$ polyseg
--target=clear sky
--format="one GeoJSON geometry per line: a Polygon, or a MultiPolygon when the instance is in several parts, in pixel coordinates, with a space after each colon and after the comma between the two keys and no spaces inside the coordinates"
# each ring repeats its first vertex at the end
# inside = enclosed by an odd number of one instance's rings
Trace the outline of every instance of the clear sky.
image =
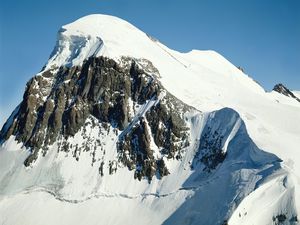
{"type": "Polygon", "coordinates": [[[55,44],[57,31],[61,26],[88,14],[99,13],[114,15],[123,18],[168,46],[179,51],[185,52],[194,49],[211,49],[220,53],[235,65],[243,67],[247,73],[261,84],[266,90],[270,90],[277,83],[281,82],[287,85],[291,90],[300,90],[300,0],[177,0],[13,0],[0,0],[0,126],[21,100],[26,82],[41,69],[46,62],[55,44]]]}

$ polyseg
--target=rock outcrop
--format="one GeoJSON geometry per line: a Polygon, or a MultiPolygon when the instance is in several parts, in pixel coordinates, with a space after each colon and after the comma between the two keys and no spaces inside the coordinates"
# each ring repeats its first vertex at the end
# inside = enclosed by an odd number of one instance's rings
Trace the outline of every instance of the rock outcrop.
{"type": "Polygon", "coordinates": [[[289,89],[282,84],[280,83],[281,84],[276,84],[273,89],[273,91],[275,91],[288,97],[289,97],[293,98],[299,102],[300,102],[300,99],[293,94],[289,89]]]}
{"type": "MultiPolygon", "coordinates": [[[[53,144],[56,140],[62,139],[60,151],[67,152],[74,148],[68,141],[68,137],[73,137],[85,124],[88,118],[93,118],[93,127],[98,126],[108,130],[113,129],[120,134],[116,143],[119,157],[118,161],[126,166],[131,170],[135,170],[135,177],[139,179],[146,177],[150,180],[153,176],[162,177],[169,173],[163,158],[179,160],[184,150],[189,144],[189,132],[186,126],[184,114],[193,109],[177,99],[165,90],[157,79],[159,75],[158,71],[149,61],[142,59],[122,58],[121,62],[117,62],[111,59],[103,57],[92,57],[85,61],[82,66],[69,67],[61,67],[56,70],[44,71],[30,80],[27,84],[22,103],[17,111],[1,130],[1,141],[6,140],[12,135],[33,152],[24,162],[25,166],[29,166],[41,155],[45,156],[48,150],[48,146],[53,144]]],[[[79,160],[78,152],[82,149],[77,146],[73,151],[74,159],[79,160]]],[[[103,163],[99,170],[100,174],[103,175],[103,163]]],[[[87,151],[88,141],[82,148],[87,151]]],[[[114,170],[110,169],[111,175],[114,170]]],[[[99,146],[95,144],[95,149],[99,146]]],[[[109,166],[113,168],[113,163],[109,166]]]]}

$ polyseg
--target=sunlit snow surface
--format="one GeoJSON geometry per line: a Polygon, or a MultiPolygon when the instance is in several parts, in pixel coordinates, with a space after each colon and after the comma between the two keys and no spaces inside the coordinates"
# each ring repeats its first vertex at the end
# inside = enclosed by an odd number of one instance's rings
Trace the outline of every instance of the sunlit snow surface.
{"type": "MultiPolygon", "coordinates": [[[[60,29],[56,46],[44,70],[64,65],[68,66],[79,65],[89,56],[105,56],[118,60],[123,56],[149,59],[160,72],[160,80],[165,88],[179,99],[203,112],[187,115],[189,125],[192,131],[191,145],[181,161],[166,161],[171,174],[161,180],[153,179],[150,186],[146,180],[138,181],[133,179],[133,174],[126,168],[119,168],[116,174],[100,177],[98,171],[92,167],[88,153],[82,156],[78,162],[62,153],[57,155],[55,143],[47,156],[38,160],[33,168],[25,168],[22,163],[29,153],[11,138],[0,148],[0,224],[129,224],[221,224],[224,218],[228,219],[230,224],[254,224],[264,225],[271,224],[273,216],[286,213],[289,219],[300,213],[300,102],[274,92],[267,93],[254,81],[216,52],[194,50],[187,53],[180,53],[170,49],[123,20],[111,16],[91,15],[64,26],[60,29]],[[200,137],[208,125],[221,130],[224,134],[223,150],[228,154],[225,161],[212,174],[203,173],[201,166],[190,169],[200,137]]],[[[107,162],[116,156],[116,136],[112,134],[101,137],[105,145],[107,162]]],[[[74,142],[81,142],[80,131],[74,138],[74,142]]],[[[90,131],[91,136],[99,134],[92,127],[90,131]]],[[[295,224],[286,219],[285,224],[295,224]]]]}

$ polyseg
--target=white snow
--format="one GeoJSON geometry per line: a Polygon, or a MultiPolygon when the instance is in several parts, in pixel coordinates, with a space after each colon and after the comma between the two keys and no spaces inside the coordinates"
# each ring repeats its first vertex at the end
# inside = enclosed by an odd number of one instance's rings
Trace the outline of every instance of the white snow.
{"type": "Polygon", "coordinates": [[[300,91],[292,91],[293,94],[300,99],[300,91]]]}
{"type": "Polygon", "coordinates": [[[293,219],[297,214],[297,212],[293,210],[290,211],[289,209],[294,209],[295,207],[294,191],[293,184],[289,179],[289,177],[285,174],[278,174],[275,178],[259,187],[256,191],[249,194],[244,200],[237,208],[230,219],[229,224],[233,225],[237,225],[244,224],[242,225],[263,224],[270,224],[270,218],[274,218],[274,225],[276,220],[276,216],[283,214],[288,218],[284,222],[276,224],[285,224],[287,225],[294,224],[298,224],[293,219]]]}
{"type": "MultiPolygon", "coordinates": [[[[89,15],[63,27],[59,32],[56,46],[44,70],[61,66],[81,65],[85,59],[91,56],[104,56],[119,60],[124,56],[147,59],[159,70],[160,80],[165,88],[180,100],[206,113],[203,114],[187,115],[188,123],[192,130],[191,147],[187,150],[182,162],[165,161],[172,174],[161,180],[154,179],[149,186],[147,181],[138,182],[132,179],[133,175],[127,168],[119,168],[116,174],[100,178],[90,166],[90,156],[85,152],[78,162],[55,153],[47,155],[34,169],[25,170],[21,163],[27,153],[16,145],[8,147],[8,141],[0,150],[0,214],[5,216],[0,218],[2,224],[55,224],[60,223],[97,224],[101,218],[108,224],[130,224],[134,222],[125,216],[133,212],[137,219],[135,223],[150,224],[160,224],[172,214],[166,223],[173,224],[183,222],[180,218],[186,218],[186,224],[209,224],[222,215],[232,216],[229,224],[255,224],[266,225],[270,223],[262,217],[270,217],[272,213],[286,211],[290,217],[293,213],[300,216],[300,103],[274,92],[266,93],[261,86],[216,52],[194,50],[187,53],[181,53],[170,49],[159,42],[151,39],[144,33],[124,20],[112,16],[102,15],[89,15]],[[233,173],[225,175],[220,169],[211,177],[199,177],[188,169],[195,153],[203,129],[210,117],[210,112],[229,106],[237,111],[245,123],[243,124],[237,115],[227,112],[219,116],[232,125],[230,129],[223,132],[228,137],[223,144],[223,150],[237,157],[234,162],[233,158],[229,158],[222,168],[233,173]],[[273,156],[262,153],[251,144],[239,142],[239,136],[245,136],[245,127],[254,142],[259,148],[276,155],[283,160],[279,174],[267,180],[269,167],[262,167],[263,162],[273,163],[273,156]],[[204,217],[205,211],[200,215],[206,223],[199,221],[192,221],[192,217],[200,214],[192,209],[201,204],[208,212],[217,211],[217,205],[224,200],[224,211],[212,218],[204,217]],[[36,191],[35,188],[52,187],[51,194],[36,191]],[[118,210],[125,221],[110,214],[114,210],[118,210]],[[23,221],[20,216],[25,210],[28,215],[27,220],[23,221]],[[83,203],[72,205],[67,201],[81,200],[83,203]],[[221,186],[232,187],[232,191],[220,190],[221,186]],[[239,167],[244,163],[250,163],[250,168],[239,167]],[[80,216],[81,211],[90,213],[85,217],[80,216]],[[10,179],[11,172],[5,173],[1,171],[16,171],[10,179]],[[180,189],[183,187],[197,187],[190,190],[180,189]],[[236,203],[228,202],[236,195],[236,203]],[[7,152],[6,149],[20,149],[14,152],[7,152]],[[20,192],[25,189],[32,190],[26,193],[20,192]],[[43,206],[52,210],[42,211],[43,206]],[[48,214],[53,219],[45,220],[48,214]],[[238,216],[246,212],[248,216],[238,216]],[[65,217],[55,217],[64,213],[65,217]],[[104,212],[99,216],[95,215],[99,212],[104,212]],[[88,209],[97,208],[96,212],[88,209]],[[238,146],[245,146],[244,150],[238,146]],[[286,178],[288,182],[281,182],[286,178]],[[7,197],[3,193],[12,195],[7,197]],[[9,179],[9,183],[3,183],[9,179]],[[233,120],[228,120],[232,116],[233,120]],[[240,163],[236,159],[240,159],[240,163]]],[[[115,135],[111,134],[103,136],[104,147],[107,153],[105,157],[106,163],[115,157],[115,135]]],[[[157,101],[151,100],[140,109],[141,116],[157,101]]],[[[98,136],[98,130],[90,129],[90,137],[98,136]]],[[[82,142],[80,135],[71,141],[78,143],[82,142]]],[[[300,96],[300,92],[294,92],[295,96],[300,96]]],[[[52,146],[54,150],[58,146],[52,146]]]]}

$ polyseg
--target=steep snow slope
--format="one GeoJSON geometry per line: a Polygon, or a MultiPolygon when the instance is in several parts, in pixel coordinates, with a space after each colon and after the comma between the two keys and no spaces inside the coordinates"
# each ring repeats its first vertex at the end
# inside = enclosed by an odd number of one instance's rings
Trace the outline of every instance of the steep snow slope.
{"type": "MultiPolygon", "coordinates": [[[[245,122],[241,122],[237,113],[224,109],[216,113],[199,115],[189,115],[188,119],[192,132],[192,144],[182,162],[166,162],[171,174],[161,180],[154,179],[149,186],[147,180],[138,181],[132,179],[127,168],[120,168],[117,174],[99,179],[97,174],[87,166],[88,157],[75,163],[61,154],[56,154],[57,145],[53,144],[51,154],[37,162],[34,169],[25,169],[21,163],[29,154],[10,138],[1,148],[0,169],[9,173],[0,173],[2,195],[0,201],[0,211],[5,215],[0,221],[5,224],[22,224],[22,210],[29,212],[26,222],[37,224],[42,222],[52,224],[61,221],[65,224],[76,221],[80,224],[97,224],[100,219],[108,224],[131,224],[136,221],[145,224],[158,224],[166,220],[165,224],[216,224],[233,214],[230,224],[241,224],[239,212],[247,212],[250,216],[243,216],[243,224],[251,224],[257,211],[253,204],[261,198],[261,207],[276,196],[282,193],[281,197],[266,212],[255,220],[267,225],[271,221],[262,217],[271,217],[285,213],[291,219],[300,213],[300,169],[299,147],[300,143],[300,104],[276,93],[267,93],[254,81],[216,52],[194,50],[187,53],[180,53],[168,48],[125,21],[115,17],[102,15],[90,15],[62,27],[59,32],[56,46],[43,71],[51,69],[56,70],[61,66],[73,66],[80,65],[90,56],[106,56],[122,63],[121,56],[128,56],[139,59],[144,58],[150,60],[160,73],[159,79],[167,90],[184,102],[204,112],[208,112],[226,107],[234,108],[245,122]],[[227,137],[221,148],[229,155],[224,162],[213,174],[200,177],[196,174],[204,168],[196,163],[194,170],[189,170],[190,164],[194,160],[195,150],[200,145],[199,140],[207,123],[217,127],[227,137]],[[78,212],[89,207],[100,207],[101,218],[91,212],[90,219],[81,218],[78,212]],[[121,203],[120,209],[128,208],[120,219],[111,217],[109,210],[121,203]],[[278,160],[274,155],[263,153],[259,148],[275,154],[283,160],[280,167],[278,160]],[[208,212],[215,212],[220,201],[224,206],[214,217],[208,212]],[[45,216],[40,206],[46,200],[45,208],[52,208],[45,216]],[[20,216],[13,216],[17,206],[22,208],[18,212],[20,216]],[[157,215],[154,221],[147,216],[152,213],[157,215]],[[132,210],[136,215],[131,219],[127,216],[132,210]],[[47,215],[53,215],[51,220],[44,221],[47,215]],[[206,208],[207,212],[198,213],[200,208],[206,208]],[[60,221],[54,215],[62,216],[60,221]],[[65,217],[59,212],[67,212],[65,217]],[[223,186],[229,189],[219,190],[223,186]],[[21,207],[19,202],[26,202],[21,207]],[[69,205],[76,202],[79,204],[69,205]]],[[[111,155],[106,156],[108,162],[114,155],[114,135],[103,138],[111,155]]],[[[98,131],[91,129],[89,134],[96,136],[98,131]]],[[[80,134],[72,142],[81,141],[80,134]]]]}
{"type": "Polygon", "coordinates": [[[292,91],[295,96],[299,98],[300,98],[300,91],[292,91]]]}
{"type": "Polygon", "coordinates": [[[270,224],[268,218],[272,217],[273,224],[297,224],[296,211],[291,211],[287,213],[283,210],[289,208],[294,208],[295,204],[293,182],[290,181],[288,176],[283,174],[279,174],[276,178],[259,187],[256,191],[249,194],[242,203],[237,208],[228,223],[234,225],[244,224],[242,225],[261,224],[270,224]],[[276,215],[273,213],[276,212],[276,215]]]}

